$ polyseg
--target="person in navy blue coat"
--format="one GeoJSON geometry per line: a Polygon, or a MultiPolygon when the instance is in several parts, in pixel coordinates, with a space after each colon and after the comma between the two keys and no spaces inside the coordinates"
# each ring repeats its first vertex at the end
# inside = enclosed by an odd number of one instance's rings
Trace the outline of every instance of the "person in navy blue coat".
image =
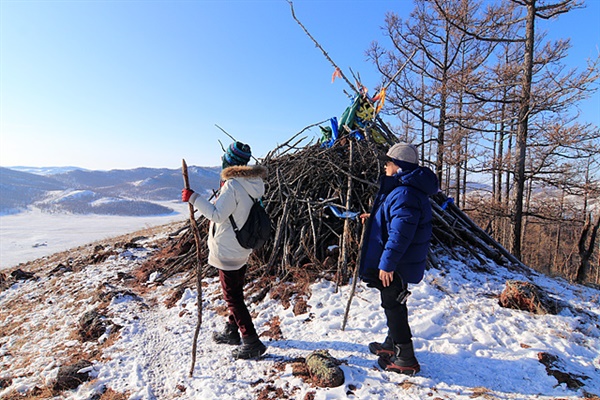
{"type": "Polygon", "coordinates": [[[420,366],[414,354],[411,331],[409,326],[406,299],[409,294],[408,283],[417,284],[423,279],[432,231],[432,212],[429,197],[438,191],[438,179],[431,169],[419,165],[418,149],[413,145],[406,143],[396,143],[380,159],[386,162],[384,175],[380,177],[379,189],[370,214],[361,214],[361,219],[367,224],[359,269],[360,278],[369,286],[377,288],[381,295],[381,304],[387,320],[388,334],[383,343],[374,342],[369,344],[370,351],[379,356],[378,363],[384,370],[405,374],[415,374],[420,371],[420,366]]]}

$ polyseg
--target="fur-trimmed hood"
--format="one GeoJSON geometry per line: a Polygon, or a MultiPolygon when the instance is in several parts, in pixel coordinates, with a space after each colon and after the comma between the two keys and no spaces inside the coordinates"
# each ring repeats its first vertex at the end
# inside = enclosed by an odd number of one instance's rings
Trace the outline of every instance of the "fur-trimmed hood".
{"type": "MultiPolygon", "coordinates": [[[[256,199],[261,197],[264,195],[265,189],[264,181],[267,177],[268,168],[258,165],[251,166],[234,166],[223,169],[221,173],[221,179],[225,181],[225,185],[237,187],[241,186],[250,196],[256,199]]],[[[241,191],[241,188],[236,189],[241,191]]]]}
{"type": "Polygon", "coordinates": [[[255,178],[266,179],[268,174],[268,170],[266,167],[259,165],[255,165],[251,166],[233,166],[226,168],[221,171],[221,179],[225,181],[226,180],[234,178],[242,178],[251,179],[255,178]]]}

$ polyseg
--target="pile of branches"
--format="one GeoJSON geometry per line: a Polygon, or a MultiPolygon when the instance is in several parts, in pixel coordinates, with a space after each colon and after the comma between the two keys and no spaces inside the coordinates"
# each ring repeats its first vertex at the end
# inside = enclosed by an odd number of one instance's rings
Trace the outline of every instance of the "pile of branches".
{"type": "MultiPolygon", "coordinates": [[[[314,276],[328,274],[344,285],[354,272],[360,249],[363,225],[357,215],[368,212],[378,188],[377,182],[384,166],[377,156],[386,151],[389,145],[376,143],[368,139],[359,140],[346,133],[330,147],[324,147],[318,143],[299,147],[303,139],[293,142],[295,137],[271,152],[261,162],[269,171],[263,203],[273,222],[273,234],[271,240],[253,254],[248,262],[250,278],[278,278],[292,281],[299,271],[314,276]],[[344,218],[344,212],[355,218],[344,218]]],[[[443,256],[465,261],[474,268],[487,270],[490,259],[501,265],[528,271],[526,267],[481,229],[453,203],[451,199],[441,192],[431,197],[434,217],[432,247],[428,260],[429,267],[444,269],[443,256]]],[[[185,271],[192,274],[196,263],[195,241],[188,224],[175,235],[176,239],[163,251],[162,256],[148,272],[157,267],[162,271],[159,281],[164,281],[174,274],[185,271]]],[[[199,216],[202,255],[206,258],[207,220],[199,216]]],[[[205,266],[204,273],[211,275],[215,269],[205,266]]]]}
{"type": "Polygon", "coordinates": [[[298,149],[288,142],[269,154],[261,163],[269,169],[269,177],[266,183],[266,193],[263,199],[266,208],[273,221],[274,229],[273,240],[253,255],[252,261],[269,275],[283,277],[293,268],[323,272],[337,271],[341,280],[347,280],[348,273],[357,257],[362,226],[358,215],[369,211],[370,205],[377,190],[377,179],[383,167],[377,157],[385,148],[367,139],[358,140],[347,135],[336,140],[332,147],[324,147],[317,143],[298,149]]]}

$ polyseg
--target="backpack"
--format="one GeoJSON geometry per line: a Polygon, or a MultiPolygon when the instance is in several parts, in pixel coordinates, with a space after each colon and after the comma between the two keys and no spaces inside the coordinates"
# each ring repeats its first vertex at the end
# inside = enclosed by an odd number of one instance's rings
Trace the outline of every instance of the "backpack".
{"type": "Polygon", "coordinates": [[[272,229],[271,225],[271,221],[266,211],[259,200],[255,199],[250,196],[253,201],[247,220],[240,230],[234,220],[232,215],[228,216],[239,243],[243,248],[255,250],[263,246],[266,241],[270,238],[272,229]]]}

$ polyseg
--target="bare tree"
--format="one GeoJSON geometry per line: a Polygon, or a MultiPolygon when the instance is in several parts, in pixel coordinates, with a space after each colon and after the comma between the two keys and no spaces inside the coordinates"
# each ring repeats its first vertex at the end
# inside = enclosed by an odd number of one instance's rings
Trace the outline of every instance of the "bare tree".
{"type": "MultiPolygon", "coordinates": [[[[440,12],[429,0],[417,0],[409,21],[402,21],[396,14],[388,13],[386,17],[386,35],[392,40],[392,49],[386,50],[376,41],[367,52],[368,57],[375,63],[382,74],[389,79],[398,65],[402,64],[415,49],[421,53],[421,57],[415,57],[391,87],[387,111],[392,114],[408,113],[421,127],[420,137],[422,144],[435,143],[435,161],[436,173],[443,188],[449,189],[449,172],[446,160],[451,154],[455,155],[451,165],[459,169],[467,155],[452,150],[454,144],[455,149],[472,127],[470,117],[479,107],[474,106],[475,101],[461,88],[470,78],[491,52],[489,43],[482,45],[443,19],[440,12]]],[[[472,14],[476,14],[475,3],[458,0],[451,0],[444,4],[446,11],[462,24],[468,24],[472,14]]],[[[459,194],[461,180],[455,176],[456,194],[459,194]]]]}
{"type": "MultiPolygon", "coordinates": [[[[583,6],[580,0],[565,0],[552,2],[551,0],[507,0],[498,7],[490,7],[485,17],[472,26],[464,26],[454,23],[451,15],[444,14],[445,19],[462,31],[482,41],[517,44],[521,55],[518,73],[515,81],[518,91],[514,100],[517,106],[514,164],[514,183],[512,199],[512,220],[513,224],[512,251],[517,258],[521,258],[521,247],[523,228],[525,190],[528,176],[526,170],[530,138],[531,121],[537,118],[547,119],[549,114],[561,111],[589,95],[591,83],[597,79],[597,63],[580,73],[573,71],[565,71],[560,62],[564,57],[569,46],[569,40],[543,44],[543,36],[537,35],[535,27],[537,19],[550,19],[583,6]],[[497,29],[503,23],[508,29],[497,29]],[[493,31],[494,35],[486,34],[493,31]]],[[[441,11],[442,0],[433,0],[441,11]]]]}

